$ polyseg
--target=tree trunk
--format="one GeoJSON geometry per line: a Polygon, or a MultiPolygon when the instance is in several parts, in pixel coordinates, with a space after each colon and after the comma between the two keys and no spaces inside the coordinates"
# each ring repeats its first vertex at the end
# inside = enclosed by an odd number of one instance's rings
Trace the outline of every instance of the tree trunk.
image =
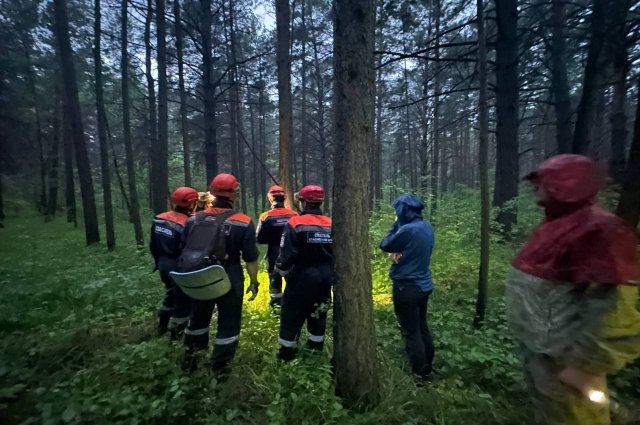
{"type": "Polygon", "coordinates": [[[111,173],[109,165],[109,158],[107,134],[104,120],[106,115],[104,104],[102,80],[101,39],[101,0],[94,0],[94,46],[93,50],[94,60],[95,86],[98,136],[100,148],[101,171],[106,233],[107,249],[112,250],[115,246],[115,234],[113,212],[111,186],[111,173]]]}
{"type": "Polygon", "coordinates": [[[291,158],[293,142],[293,128],[291,78],[290,32],[291,14],[289,0],[276,0],[276,29],[277,33],[276,54],[278,85],[279,131],[279,157],[278,178],[281,186],[285,189],[287,206],[292,208],[293,194],[291,168],[291,158]]]}
{"type": "Polygon", "coordinates": [[[85,143],[83,126],[73,56],[69,36],[69,23],[67,15],[67,9],[65,0],[54,0],[55,22],[55,31],[60,53],[61,68],[63,77],[65,97],[65,110],[71,130],[76,158],[76,165],[78,173],[82,197],[84,224],[85,228],[85,235],[87,246],[100,241],[97,213],[89,159],[85,143]]]}
{"type": "MultiPolygon", "coordinates": [[[[325,123],[325,100],[326,88],[323,83],[323,72],[320,59],[320,55],[318,49],[317,34],[314,30],[313,56],[314,54],[314,70],[316,85],[317,99],[317,126],[318,146],[320,150],[320,159],[322,164],[326,164],[322,169],[322,184],[327,193],[330,186],[329,171],[329,161],[330,157],[326,140],[325,123]]],[[[331,206],[330,197],[326,196],[325,208],[328,212],[331,206]]]]}
{"type": "MultiPolygon", "coordinates": [[[[134,227],[134,233],[136,242],[138,246],[142,246],[144,242],[140,216],[139,200],[137,191],[136,178],[131,137],[130,112],[129,82],[128,33],[128,0],[122,0],[121,9],[122,16],[121,29],[122,50],[121,51],[121,79],[122,101],[123,127],[123,136],[125,148],[126,164],[130,202],[131,204],[130,219],[134,227]]],[[[155,181],[149,183],[155,185],[155,181]]]]}
{"type": "MultiPolygon", "coordinates": [[[[439,57],[439,37],[435,41],[436,45],[434,67],[434,115],[432,129],[433,157],[433,161],[431,169],[431,182],[432,190],[431,197],[432,201],[430,214],[431,220],[436,220],[438,205],[438,199],[440,195],[438,182],[439,170],[442,166],[441,162],[440,131],[439,127],[440,105],[440,101],[439,94],[441,90],[440,66],[439,57]]],[[[437,38],[440,33],[440,0],[436,0],[435,9],[436,20],[435,27],[435,32],[437,38]]]]}
{"type": "Polygon", "coordinates": [[[254,105],[253,107],[254,100],[250,94],[250,90],[247,90],[247,102],[249,106],[250,131],[251,137],[251,146],[253,154],[252,157],[252,168],[253,172],[251,173],[252,179],[252,187],[253,201],[254,217],[257,217],[260,213],[258,206],[258,200],[263,196],[258,187],[258,174],[264,165],[264,160],[260,156],[260,154],[256,140],[255,116],[254,111],[254,105]],[[258,163],[262,160],[262,164],[258,163]]]}
{"type": "Polygon", "coordinates": [[[611,107],[611,136],[610,143],[611,151],[609,168],[611,176],[618,182],[622,182],[624,173],[625,163],[627,132],[627,118],[625,113],[626,95],[626,80],[629,69],[629,62],[627,48],[627,36],[628,30],[627,19],[629,0],[617,0],[610,10],[611,26],[607,31],[608,36],[606,52],[611,59],[612,76],[613,88],[613,99],[611,107]]]}
{"type": "Polygon", "coordinates": [[[616,213],[625,220],[633,229],[637,229],[640,217],[640,80],[638,80],[637,103],[633,138],[623,179],[622,190],[616,213]]]}
{"type": "Polygon", "coordinates": [[[588,148],[592,141],[593,127],[596,116],[596,108],[598,93],[602,81],[600,65],[600,57],[605,38],[606,26],[607,0],[594,0],[591,22],[591,38],[589,46],[582,90],[582,96],[578,108],[578,113],[573,137],[572,150],[574,153],[585,154],[588,152],[588,148]]]}
{"type": "Polygon", "coordinates": [[[49,154],[48,180],[49,196],[48,194],[46,214],[51,217],[55,216],[57,208],[58,192],[58,180],[59,158],[61,131],[61,92],[59,78],[56,74],[55,92],[54,95],[54,103],[52,133],[53,131],[52,141],[49,154]]]}
{"type": "Polygon", "coordinates": [[[307,87],[306,83],[307,79],[307,51],[306,53],[307,41],[306,12],[306,0],[301,0],[301,25],[300,29],[301,39],[301,95],[301,138],[300,142],[301,150],[301,163],[302,183],[307,185],[309,181],[307,175],[307,145],[308,141],[307,124],[307,87]]]}
{"type": "MultiPolygon", "coordinates": [[[[258,114],[259,124],[258,133],[260,148],[260,159],[264,165],[266,163],[266,149],[265,145],[266,141],[265,128],[264,94],[265,84],[263,79],[262,68],[260,70],[260,82],[258,102],[258,114]]],[[[261,166],[260,175],[260,183],[261,193],[266,190],[267,180],[267,175],[265,168],[261,166]]],[[[262,196],[262,210],[267,209],[267,200],[266,196],[262,196]]]]}
{"type": "MultiPolygon", "coordinates": [[[[231,70],[230,75],[232,88],[230,92],[231,101],[230,108],[232,132],[232,148],[235,155],[235,161],[236,169],[234,172],[240,182],[244,182],[244,173],[246,164],[245,160],[244,137],[242,129],[241,104],[241,97],[237,61],[237,49],[239,48],[236,37],[234,1],[230,0],[229,5],[229,41],[231,70]]],[[[247,199],[246,194],[248,185],[240,185],[240,193],[241,209],[247,212],[247,199]]]]}
{"type": "Polygon", "coordinates": [[[373,311],[368,222],[365,218],[369,216],[369,144],[371,140],[371,117],[375,74],[374,69],[374,43],[375,9],[373,0],[336,0],[334,4],[335,20],[334,34],[335,110],[336,148],[335,155],[334,222],[333,231],[337,278],[335,290],[334,321],[334,353],[336,364],[336,394],[352,405],[360,404],[373,405],[378,397],[377,363],[373,311]]]}
{"type": "Polygon", "coordinates": [[[144,41],[145,47],[145,73],[147,85],[148,109],[148,124],[149,138],[148,151],[149,157],[148,178],[149,182],[148,193],[149,208],[153,209],[153,198],[152,194],[153,188],[153,171],[151,166],[153,151],[153,146],[157,145],[157,125],[156,106],[155,85],[152,72],[151,24],[153,20],[153,0],[147,0],[147,7],[145,19],[144,41]]]}
{"type": "Polygon", "coordinates": [[[113,137],[110,131],[107,117],[104,115],[104,121],[112,153],[113,167],[120,190],[121,196],[126,208],[129,217],[133,216],[132,215],[132,208],[127,195],[124,183],[122,176],[120,172],[120,167],[118,161],[114,142],[113,137]]]}
{"type": "Polygon", "coordinates": [[[37,146],[38,150],[40,187],[40,198],[38,204],[38,210],[45,215],[47,211],[46,184],[46,175],[47,177],[44,149],[44,145],[41,116],[39,104],[40,104],[40,99],[37,92],[36,81],[32,65],[31,55],[29,51],[32,43],[28,41],[29,36],[23,33],[22,36],[22,41],[27,70],[27,77],[36,121],[35,125],[37,146]]]}
{"type": "Polygon", "coordinates": [[[174,28],[175,32],[178,70],[180,108],[181,128],[181,132],[183,147],[183,162],[185,186],[191,186],[191,171],[190,146],[187,127],[188,123],[187,112],[187,97],[185,89],[184,74],[183,51],[183,31],[181,19],[181,9],[180,0],[174,0],[173,5],[175,24],[174,28]]]}
{"type": "Polygon", "coordinates": [[[65,202],[67,223],[73,223],[75,228],[77,225],[77,215],[75,195],[75,185],[73,167],[73,158],[74,154],[73,149],[73,142],[71,134],[71,126],[63,105],[63,142],[65,182],[65,202]]]}
{"type": "MultiPolygon", "coordinates": [[[[382,157],[382,116],[384,83],[382,79],[382,74],[380,70],[378,70],[376,93],[376,122],[373,154],[373,171],[372,175],[373,185],[373,193],[374,201],[382,201],[383,196],[382,157]]],[[[381,63],[381,55],[378,64],[379,66],[381,63]]]]}
{"type": "Polygon", "coordinates": [[[498,34],[496,44],[496,116],[497,120],[496,133],[496,161],[495,184],[493,204],[500,209],[496,220],[503,225],[508,234],[517,217],[514,206],[504,206],[518,195],[519,173],[518,118],[518,47],[517,24],[517,0],[496,0],[496,10],[498,34]]]}
{"type": "Polygon", "coordinates": [[[213,82],[212,39],[212,23],[211,0],[201,0],[201,25],[200,32],[202,36],[202,53],[203,97],[205,134],[205,162],[207,185],[218,172],[218,158],[215,122],[215,110],[216,106],[215,89],[213,82]]]}
{"type": "MultiPolygon", "coordinates": [[[[3,228],[2,222],[6,217],[4,211],[4,205],[3,196],[4,190],[2,178],[4,170],[4,160],[0,158],[0,228],[3,228]]],[[[0,151],[3,151],[2,146],[6,138],[4,130],[1,126],[0,129],[0,151]]]]}
{"type": "Polygon", "coordinates": [[[552,16],[552,37],[550,51],[552,66],[551,84],[556,118],[556,129],[557,153],[569,153],[571,150],[571,115],[572,115],[566,63],[568,58],[566,40],[566,27],[567,23],[566,14],[566,4],[565,0],[552,0],[551,8],[552,16]]]}
{"type": "Polygon", "coordinates": [[[2,220],[3,222],[5,218],[3,197],[4,190],[3,188],[2,173],[0,169],[0,227],[4,227],[2,225],[2,220]]]}
{"type": "Polygon", "coordinates": [[[479,328],[484,321],[487,302],[488,278],[490,239],[490,195],[488,171],[488,125],[487,90],[487,59],[483,0],[477,0],[477,26],[478,48],[479,86],[479,132],[480,146],[478,159],[479,163],[481,199],[480,261],[478,283],[478,291],[476,303],[476,310],[474,320],[474,327],[479,328]]]}
{"type": "Polygon", "coordinates": [[[168,180],[168,94],[167,71],[166,33],[165,10],[165,0],[156,0],[157,55],[158,77],[158,142],[152,148],[152,160],[153,188],[152,192],[153,200],[153,211],[156,215],[167,210],[167,201],[169,193],[168,180]]]}
{"type": "MultiPolygon", "coordinates": [[[[430,172],[429,161],[430,157],[429,150],[429,131],[430,109],[429,105],[425,101],[422,117],[421,151],[421,180],[420,184],[422,197],[428,200],[430,191],[430,172]]],[[[422,84],[422,95],[425,99],[429,94],[429,78],[430,62],[426,60],[423,61],[422,84]]],[[[427,33],[431,37],[431,20],[429,20],[429,27],[427,33]]],[[[380,59],[378,59],[378,67],[380,64],[380,59]]]]}

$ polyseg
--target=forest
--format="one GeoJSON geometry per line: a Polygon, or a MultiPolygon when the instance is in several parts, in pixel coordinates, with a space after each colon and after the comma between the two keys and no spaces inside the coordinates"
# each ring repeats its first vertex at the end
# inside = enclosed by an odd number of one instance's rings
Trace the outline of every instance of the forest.
{"type": "MultiPolygon", "coordinates": [[[[504,285],[511,261],[545,215],[523,177],[557,154],[581,154],[595,160],[604,179],[598,201],[638,232],[640,217],[640,0],[0,0],[0,349],[0,422],[4,424],[153,424],[157,423],[318,424],[534,424],[534,415],[517,349],[505,315],[504,285]],[[336,282],[323,353],[302,352],[297,359],[283,365],[276,361],[279,318],[269,306],[269,275],[261,254],[258,298],[244,302],[240,342],[231,376],[223,381],[204,368],[187,375],[179,367],[182,344],[155,335],[155,313],[164,290],[148,250],[152,217],[170,209],[170,193],[182,185],[205,191],[217,173],[232,173],[240,183],[235,208],[255,220],[270,207],[267,191],[273,184],[283,186],[289,203],[302,185],[321,185],[327,193],[322,212],[333,219],[336,282]],[[377,248],[394,221],[393,200],[403,193],[415,193],[426,206],[422,216],[433,225],[436,241],[430,265],[435,288],[429,304],[429,324],[435,344],[434,382],[422,388],[411,377],[392,301],[389,257],[377,248]]],[[[612,424],[640,422],[640,360],[610,376],[612,424]]]]}

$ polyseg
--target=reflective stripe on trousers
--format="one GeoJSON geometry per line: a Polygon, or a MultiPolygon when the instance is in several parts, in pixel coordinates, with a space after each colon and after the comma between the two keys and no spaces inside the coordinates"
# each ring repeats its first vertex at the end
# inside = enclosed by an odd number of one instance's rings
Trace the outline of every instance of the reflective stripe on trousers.
{"type": "Polygon", "coordinates": [[[294,341],[290,341],[283,339],[279,337],[278,340],[279,343],[284,347],[291,348],[296,346],[298,342],[294,341]]]}
{"type": "Polygon", "coordinates": [[[239,335],[236,335],[231,337],[225,338],[216,338],[215,340],[215,344],[218,345],[226,345],[231,344],[239,340],[239,335]]]}

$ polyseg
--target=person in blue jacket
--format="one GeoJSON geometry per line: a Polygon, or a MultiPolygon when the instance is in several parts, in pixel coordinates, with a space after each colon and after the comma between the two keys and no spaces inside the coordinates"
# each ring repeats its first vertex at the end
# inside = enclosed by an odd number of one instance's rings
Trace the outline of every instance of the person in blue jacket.
{"type": "Polygon", "coordinates": [[[420,379],[427,380],[431,378],[434,355],[433,340],[427,324],[427,312],[428,300],[433,288],[430,266],[430,261],[435,241],[433,228],[421,215],[424,205],[419,198],[411,194],[405,194],[397,198],[393,204],[396,214],[396,221],[379,246],[384,251],[390,253],[393,261],[390,272],[390,277],[393,283],[393,300],[394,308],[405,342],[405,348],[409,358],[413,373],[420,379]]]}

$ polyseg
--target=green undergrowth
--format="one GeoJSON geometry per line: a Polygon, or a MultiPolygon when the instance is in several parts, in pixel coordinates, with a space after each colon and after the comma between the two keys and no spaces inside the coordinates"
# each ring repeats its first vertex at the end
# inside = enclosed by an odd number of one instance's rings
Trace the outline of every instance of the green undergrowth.
{"type": "MultiPolygon", "coordinates": [[[[375,312],[380,380],[380,404],[366,412],[351,412],[334,393],[330,367],[331,337],[321,355],[302,350],[300,357],[287,365],[276,362],[278,320],[268,308],[267,274],[261,273],[262,290],[254,302],[245,302],[240,345],[231,376],[222,382],[204,367],[187,376],[178,367],[182,346],[155,335],[154,314],[164,291],[145,248],[135,249],[129,223],[118,222],[118,247],[108,253],[103,243],[85,248],[83,231],[68,225],[61,217],[44,224],[42,217],[10,214],[0,232],[0,424],[223,424],[519,424],[531,423],[532,413],[526,399],[524,383],[504,319],[501,282],[516,244],[495,239],[492,244],[491,297],[485,325],[479,332],[472,329],[477,268],[477,214],[468,207],[476,201],[465,193],[445,200],[447,214],[436,224],[437,246],[432,264],[437,288],[429,304],[430,323],[436,343],[436,380],[428,387],[417,387],[408,373],[401,340],[391,304],[387,257],[372,249],[375,312]]],[[[371,243],[379,241],[392,221],[392,215],[385,210],[371,220],[371,243]]],[[[632,377],[622,380],[632,386],[632,377]]]]}

